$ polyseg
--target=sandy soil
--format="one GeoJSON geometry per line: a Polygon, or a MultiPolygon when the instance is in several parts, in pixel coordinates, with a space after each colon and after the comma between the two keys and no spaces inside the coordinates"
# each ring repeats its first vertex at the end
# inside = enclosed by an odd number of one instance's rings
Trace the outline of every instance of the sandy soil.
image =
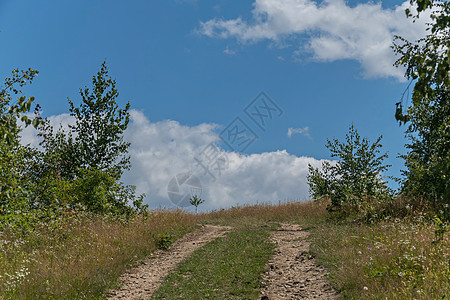
{"type": "Polygon", "coordinates": [[[154,253],[141,265],[136,268],[131,270],[123,275],[120,279],[123,284],[119,290],[111,290],[109,299],[150,299],[151,295],[157,290],[163,281],[164,277],[182,261],[192,254],[192,252],[218,237],[225,235],[227,231],[232,228],[223,226],[203,225],[200,229],[186,235],[182,238],[174,243],[171,249],[166,251],[159,250],[154,253]]]}
{"type": "Polygon", "coordinates": [[[309,249],[309,244],[305,239],[308,235],[307,231],[303,231],[299,225],[283,223],[280,228],[271,234],[271,241],[276,244],[275,254],[271,259],[267,267],[267,271],[264,276],[265,288],[261,290],[261,300],[292,299],[338,299],[337,295],[330,285],[326,281],[327,272],[323,267],[317,266],[316,260],[308,253],[309,249]]]}

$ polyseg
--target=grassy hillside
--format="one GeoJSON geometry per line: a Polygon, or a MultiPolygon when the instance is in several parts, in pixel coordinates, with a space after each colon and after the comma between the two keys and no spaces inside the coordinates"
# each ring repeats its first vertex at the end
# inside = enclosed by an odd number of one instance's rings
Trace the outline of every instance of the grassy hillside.
{"type": "Polygon", "coordinates": [[[128,221],[95,217],[87,215],[73,215],[59,220],[61,224],[48,224],[43,222],[32,232],[25,235],[9,232],[0,232],[0,298],[9,299],[97,299],[102,297],[106,289],[115,286],[118,277],[129,267],[136,264],[156,249],[159,241],[169,242],[166,237],[179,237],[195,228],[198,217],[178,210],[170,211],[159,210],[151,212],[148,217],[137,216],[128,221]]]}
{"type": "Polygon", "coordinates": [[[140,262],[143,258],[156,249],[159,241],[167,241],[167,237],[179,237],[195,228],[197,223],[224,224],[234,228],[228,235],[197,250],[191,257],[169,276],[155,297],[162,298],[173,293],[192,296],[193,291],[205,290],[204,299],[213,299],[213,295],[238,299],[258,299],[262,268],[270,256],[273,246],[267,242],[268,233],[276,228],[276,222],[287,221],[298,223],[310,232],[311,251],[330,272],[329,280],[342,297],[348,299],[448,299],[450,294],[449,237],[448,231],[439,237],[435,232],[439,227],[424,214],[417,213],[401,219],[389,219],[370,225],[363,224],[347,216],[334,216],[325,210],[326,203],[309,202],[281,204],[274,206],[248,206],[195,215],[180,211],[154,211],[146,218],[138,216],[128,222],[84,216],[69,216],[56,227],[43,224],[26,237],[3,231],[0,236],[0,298],[9,299],[98,299],[104,297],[108,288],[117,286],[117,278],[127,268],[140,262]],[[239,273],[238,282],[248,283],[237,286],[230,275],[239,273]],[[183,276],[187,272],[196,276],[183,276]]]}

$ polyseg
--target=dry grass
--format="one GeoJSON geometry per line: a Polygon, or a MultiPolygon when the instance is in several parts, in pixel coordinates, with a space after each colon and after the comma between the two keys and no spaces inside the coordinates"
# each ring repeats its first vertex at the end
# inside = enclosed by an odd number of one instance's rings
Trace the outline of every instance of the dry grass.
{"type": "Polygon", "coordinates": [[[137,217],[126,224],[122,222],[105,219],[82,217],[74,217],[59,224],[42,224],[39,230],[24,238],[4,234],[0,238],[0,297],[18,299],[90,299],[101,298],[105,290],[115,285],[118,276],[124,272],[126,268],[141,260],[155,250],[158,239],[162,234],[181,235],[193,229],[197,221],[197,217],[179,210],[168,211],[160,210],[150,213],[148,218],[137,217]]]}
{"type": "Polygon", "coordinates": [[[189,214],[182,211],[153,211],[147,219],[137,217],[127,224],[106,219],[82,217],[72,217],[58,224],[42,224],[38,230],[25,238],[0,232],[0,299],[99,299],[103,297],[105,290],[116,286],[118,276],[130,266],[137,263],[154,250],[161,236],[180,235],[195,228],[197,222],[228,224],[237,227],[249,222],[269,222],[289,221],[299,223],[311,231],[312,250],[330,272],[330,279],[344,298],[353,299],[447,299],[450,295],[450,279],[449,232],[444,233],[441,242],[434,242],[436,226],[417,212],[402,219],[391,219],[371,225],[357,224],[348,216],[337,220],[325,210],[327,202],[291,202],[273,206],[265,205],[245,206],[198,215],[189,214]]]}
{"type": "Polygon", "coordinates": [[[273,206],[263,205],[238,207],[202,215],[205,221],[228,224],[239,223],[246,219],[251,218],[269,221],[294,221],[311,230],[312,252],[316,253],[321,264],[325,265],[330,272],[330,279],[343,298],[348,299],[450,299],[450,235],[447,231],[440,242],[434,242],[436,226],[418,211],[414,212],[406,206],[397,205],[405,211],[395,210],[399,214],[408,216],[402,219],[394,218],[370,225],[353,222],[353,217],[345,214],[331,215],[326,211],[327,201],[322,202],[288,203],[273,206]]]}
{"type": "Polygon", "coordinates": [[[342,224],[324,223],[318,227],[313,235],[313,250],[319,257],[322,263],[326,265],[331,272],[334,286],[341,291],[344,298],[355,299],[447,299],[450,295],[450,263],[449,244],[450,240],[448,232],[444,235],[443,241],[435,242],[435,225],[422,221],[407,219],[401,220],[397,219],[369,226],[353,224],[342,224]]]}
{"type": "Polygon", "coordinates": [[[315,223],[325,219],[328,215],[327,211],[325,210],[327,203],[323,202],[317,202],[309,201],[307,202],[290,202],[280,203],[277,205],[251,205],[236,207],[226,210],[224,209],[205,214],[200,215],[201,219],[206,222],[223,223],[235,222],[243,218],[250,218],[268,221],[294,221],[304,223],[315,223]]]}

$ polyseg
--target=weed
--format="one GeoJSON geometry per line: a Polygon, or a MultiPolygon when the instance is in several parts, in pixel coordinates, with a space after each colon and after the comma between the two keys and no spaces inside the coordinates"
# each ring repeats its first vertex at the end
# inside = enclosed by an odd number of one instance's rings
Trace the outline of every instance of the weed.
{"type": "Polygon", "coordinates": [[[167,250],[168,250],[172,247],[173,243],[176,238],[173,234],[169,233],[165,233],[161,234],[157,242],[157,245],[158,249],[167,250]]]}

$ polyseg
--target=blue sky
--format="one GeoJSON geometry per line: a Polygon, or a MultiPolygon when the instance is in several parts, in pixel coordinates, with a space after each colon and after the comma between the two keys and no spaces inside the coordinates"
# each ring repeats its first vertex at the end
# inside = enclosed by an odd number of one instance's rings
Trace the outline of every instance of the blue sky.
{"type": "MultiPolygon", "coordinates": [[[[394,105],[408,84],[402,78],[402,71],[391,67],[394,57],[389,48],[393,33],[412,38],[419,37],[424,31],[423,20],[414,25],[404,17],[403,9],[409,5],[400,1],[369,2],[331,0],[318,3],[305,0],[274,0],[228,1],[224,0],[92,1],[24,1],[0,0],[0,73],[4,78],[14,68],[34,68],[40,71],[39,77],[27,91],[43,107],[44,115],[64,122],[64,113],[68,112],[67,96],[77,104],[79,88],[89,84],[105,58],[112,76],[117,80],[121,104],[130,101],[135,117],[129,140],[140,142],[139,134],[150,128],[161,133],[152,133],[145,138],[148,144],[142,144],[131,153],[141,154],[146,151],[166,152],[164,160],[170,166],[176,161],[192,161],[192,156],[211,141],[218,142],[217,136],[235,117],[239,117],[253,129],[259,138],[236,158],[242,162],[241,169],[247,167],[252,156],[258,162],[264,153],[282,153],[294,160],[305,156],[313,161],[332,158],[324,145],[327,138],[342,138],[352,122],[361,134],[373,140],[382,133],[384,148],[390,155],[389,163],[393,165],[389,174],[398,176],[403,163],[396,155],[405,151],[404,127],[399,127],[394,120],[394,105]],[[247,118],[243,110],[263,90],[283,111],[282,115],[271,120],[264,132],[247,118]],[[164,141],[167,136],[171,137],[167,143],[177,142],[177,150],[171,154],[164,141]],[[288,136],[288,128],[300,128],[299,133],[288,136]],[[189,153],[185,158],[179,153],[189,153]]],[[[134,158],[135,164],[154,168],[153,172],[134,169],[125,178],[127,183],[137,185],[139,191],[147,192],[149,204],[169,205],[161,185],[178,172],[158,163],[134,158]],[[169,172],[160,180],[152,179],[160,172],[169,172]]],[[[296,179],[302,182],[303,189],[271,193],[264,178],[254,183],[253,190],[264,190],[262,194],[249,202],[270,200],[272,196],[283,199],[307,198],[304,169],[289,186],[294,188],[296,179]]],[[[211,202],[210,208],[248,203],[244,198],[235,201],[211,202]]],[[[204,194],[206,198],[222,197],[227,184],[234,184],[224,180],[221,192],[204,194]]],[[[249,168],[241,176],[255,176],[263,169],[249,168]]],[[[263,172],[268,174],[280,172],[268,166],[263,172]]],[[[238,155],[219,143],[223,151],[231,155],[238,155]]],[[[237,189],[234,194],[246,195],[245,191],[237,189]]],[[[274,168],[283,167],[276,163],[274,168]]]]}

